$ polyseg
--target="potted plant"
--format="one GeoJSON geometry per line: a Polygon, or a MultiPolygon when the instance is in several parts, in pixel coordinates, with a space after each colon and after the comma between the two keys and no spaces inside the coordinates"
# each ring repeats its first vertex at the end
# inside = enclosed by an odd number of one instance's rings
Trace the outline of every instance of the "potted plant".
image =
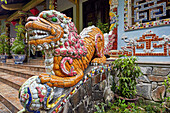
{"type": "Polygon", "coordinates": [[[17,31],[16,35],[17,35],[14,42],[13,43],[11,47],[12,56],[13,56],[15,63],[16,64],[22,64],[24,60],[26,55],[25,54],[25,46],[24,41],[25,37],[24,32],[25,34],[25,27],[23,25],[19,24],[18,27],[17,25],[15,31],[17,31]]]}
{"type": "Polygon", "coordinates": [[[6,60],[7,56],[6,55],[8,51],[8,46],[6,40],[8,38],[5,34],[1,34],[3,35],[0,35],[0,62],[5,63],[6,63],[6,60]]]}
{"type": "MultiPolygon", "coordinates": [[[[121,55],[120,54],[119,59],[117,59],[113,62],[114,66],[113,67],[117,73],[118,80],[116,84],[116,87],[111,89],[115,89],[115,95],[116,97],[121,99],[125,99],[126,102],[131,102],[137,100],[136,94],[137,94],[136,84],[137,84],[136,78],[137,78],[142,75],[142,73],[140,67],[134,62],[138,60],[137,59],[135,56],[128,57],[125,55],[126,56],[121,55]]],[[[112,87],[114,87],[113,85],[112,87]]]]}

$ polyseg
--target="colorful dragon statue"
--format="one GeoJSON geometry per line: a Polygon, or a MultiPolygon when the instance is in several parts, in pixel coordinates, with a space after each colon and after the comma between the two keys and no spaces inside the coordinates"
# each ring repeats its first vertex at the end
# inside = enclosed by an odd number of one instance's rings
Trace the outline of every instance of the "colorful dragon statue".
{"type": "Polygon", "coordinates": [[[45,50],[45,63],[46,73],[41,74],[37,76],[34,76],[28,79],[21,87],[19,92],[19,96],[21,103],[28,112],[33,112],[37,111],[41,109],[47,109],[52,108],[46,105],[53,99],[56,94],[58,99],[59,93],[63,93],[65,89],[71,87],[75,85],[83,78],[84,74],[84,70],[88,67],[89,63],[96,65],[101,64],[106,62],[106,58],[104,54],[104,36],[100,29],[94,26],[89,26],[91,27],[85,28],[78,36],[74,23],[70,20],[72,19],[66,16],[66,15],[61,13],[54,10],[49,11],[44,11],[40,13],[38,17],[29,17],[27,22],[25,26],[27,30],[27,36],[29,36],[29,43],[32,49],[33,54],[37,49],[38,51],[45,50]]]}

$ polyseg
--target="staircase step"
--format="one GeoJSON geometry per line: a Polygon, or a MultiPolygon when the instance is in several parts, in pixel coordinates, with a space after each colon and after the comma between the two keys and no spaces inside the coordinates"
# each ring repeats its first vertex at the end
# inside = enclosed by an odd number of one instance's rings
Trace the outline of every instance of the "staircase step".
{"type": "Polygon", "coordinates": [[[6,73],[0,72],[0,81],[18,90],[19,90],[19,89],[21,86],[27,79],[20,77],[11,75],[6,73]]]}
{"type": "Polygon", "coordinates": [[[11,113],[11,112],[5,105],[0,102],[0,113],[11,113]]]}
{"type": "Polygon", "coordinates": [[[32,65],[39,65],[44,66],[44,59],[42,58],[38,58],[34,59],[30,59],[28,63],[25,64],[32,65]]]}
{"type": "Polygon", "coordinates": [[[12,113],[16,113],[23,108],[20,103],[18,96],[19,93],[18,90],[15,89],[10,86],[5,84],[1,82],[0,83],[0,90],[1,88],[0,93],[0,102],[2,102],[12,113]]]}
{"type": "Polygon", "coordinates": [[[33,71],[45,72],[45,66],[35,65],[21,64],[7,63],[0,63],[0,66],[4,66],[11,67],[15,68],[24,69],[28,70],[33,71]]]}
{"type": "Polygon", "coordinates": [[[14,59],[6,59],[6,63],[14,63],[14,59]]]}
{"type": "Polygon", "coordinates": [[[27,79],[35,75],[38,75],[43,72],[31,71],[25,69],[21,69],[10,67],[4,66],[0,66],[0,72],[2,72],[17,76],[22,77],[27,79]]]}

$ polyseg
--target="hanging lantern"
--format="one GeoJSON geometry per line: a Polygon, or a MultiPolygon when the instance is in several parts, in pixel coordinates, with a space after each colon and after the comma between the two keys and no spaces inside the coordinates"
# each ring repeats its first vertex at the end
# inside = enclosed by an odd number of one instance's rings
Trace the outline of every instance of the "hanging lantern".
{"type": "Polygon", "coordinates": [[[14,20],[10,22],[13,24],[11,25],[15,26],[17,22],[14,20]]]}
{"type": "Polygon", "coordinates": [[[35,7],[31,9],[30,10],[30,11],[34,16],[38,14],[39,12],[39,10],[35,7]]]}

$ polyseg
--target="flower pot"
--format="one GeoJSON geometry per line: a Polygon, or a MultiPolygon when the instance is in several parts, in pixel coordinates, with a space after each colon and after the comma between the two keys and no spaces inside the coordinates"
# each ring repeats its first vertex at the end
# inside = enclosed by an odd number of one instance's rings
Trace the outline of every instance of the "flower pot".
{"type": "Polygon", "coordinates": [[[113,95],[116,96],[114,97],[121,100],[125,100],[126,103],[129,103],[127,102],[131,103],[135,103],[136,105],[136,103],[139,98],[137,97],[133,99],[126,98],[122,97],[117,94],[113,95]]]}
{"type": "Polygon", "coordinates": [[[25,61],[25,57],[26,55],[25,54],[23,55],[18,54],[14,54],[12,55],[15,62],[15,64],[23,64],[24,59],[25,61]]]}
{"type": "Polygon", "coordinates": [[[0,55],[0,62],[2,63],[6,63],[6,60],[7,56],[5,55],[0,55]]]}

